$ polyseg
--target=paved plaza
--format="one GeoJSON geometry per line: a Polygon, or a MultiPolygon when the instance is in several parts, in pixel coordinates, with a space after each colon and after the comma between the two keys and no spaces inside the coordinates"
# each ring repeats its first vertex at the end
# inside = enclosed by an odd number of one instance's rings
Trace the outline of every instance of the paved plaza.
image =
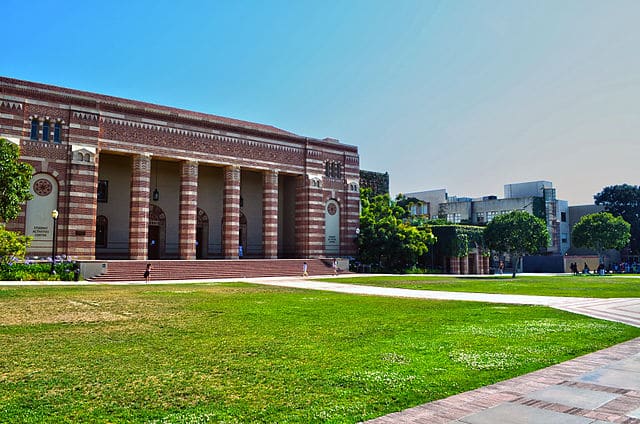
{"type": "MultiPolygon", "coordinates": [[[[415,423],[436,424],[594,424],[611,423],[640,424],[640,337],[630,341],[525,375],[371,420],[367,424],[415,423]]],[[[444,300],[477,301],[481,302],[545,306],[640,327],[640,298],[625,298],[603,299],[432,291],[341,284],[338,276],[333,283],[293,277],[270,277],[232,280],[266,285],[367,295],[444,300]]],[[[60,285],[60,282],[2,282],[7,284],[60,285]]],[[[153,281],[154,285],[198,282],[198,281],[153,281]]],[[[115,284],[144,284],[139,281],[115,284]]]]}

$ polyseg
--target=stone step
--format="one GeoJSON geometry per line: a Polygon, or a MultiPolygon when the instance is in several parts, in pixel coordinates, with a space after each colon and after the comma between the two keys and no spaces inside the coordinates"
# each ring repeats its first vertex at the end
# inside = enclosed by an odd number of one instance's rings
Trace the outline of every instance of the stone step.
{"type": "MultiPolygon", "coordinates": [[[[182,280],[201,279],[238,278],[285,276],[297,276],[302,275],[303,259],[282,259],[276,260],[252,259],[240,260],[201,260],[191,261],[169,260],[131,261],[123,260],[107,261],[107,272],[90,279],[90,281],[99,282],[134,281],[144,280],[143,275],[147,263],[152,263],[152,271],[151,276],[152,280],[171,280],[178,279],[182,280]]],[[[333,273],[332,259],[307,259],[308,275],[329,275],[333,273]]]]}

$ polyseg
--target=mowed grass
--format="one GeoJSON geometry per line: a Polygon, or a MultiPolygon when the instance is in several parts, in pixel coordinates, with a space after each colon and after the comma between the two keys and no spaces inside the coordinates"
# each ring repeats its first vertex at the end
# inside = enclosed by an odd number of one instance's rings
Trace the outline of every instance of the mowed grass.
{"type": "Polygon", "coordinates": [[[342,278],[338,280],[324,280],[335,282],[353,284],[426,290],[506,294],[597,298],[613,298],[640,297],[640,275],[635,278],[610,276],[581,275],[577,276],[570,275],[562,276],[518,276],[512,279],[510,275],[478,277],[461,277],[448,275],[430,276],[398,275],[400,276],[385,276],[342,278]]]}
{"type": "Polygon", "coordinates": [[[354,423],[516,376],[639,336],[640,329],[545,308],[475,303],[386,298],[227,283],[223,284],[62,287],[0,287],[0,421],[16,423],[137,422],[164,423],[274,423],[354,423]]]}

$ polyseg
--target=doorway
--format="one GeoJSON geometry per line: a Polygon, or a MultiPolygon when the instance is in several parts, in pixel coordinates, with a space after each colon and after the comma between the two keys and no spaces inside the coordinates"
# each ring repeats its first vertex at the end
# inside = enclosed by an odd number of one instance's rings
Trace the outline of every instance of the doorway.
{"type": "Polygon", "coordinates": [[[148,259],[159,259],[160,255],[159,243],[160,237],[160,226],[156,225],[150,225],[148,233],[148,259]]]}

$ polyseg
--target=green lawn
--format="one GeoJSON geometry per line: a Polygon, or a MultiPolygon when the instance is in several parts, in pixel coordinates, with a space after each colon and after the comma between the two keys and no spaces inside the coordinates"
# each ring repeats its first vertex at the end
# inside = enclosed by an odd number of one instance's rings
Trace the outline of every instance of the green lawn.
{"type": "MultiPolygon", "coordinates": [[[[461,277],[448,275],[432,276],[422,276],[403,275],[399,276],[387,276],[342,278],[337,281],[343,283],[412,289],[445,291],[532,295],[553,296],[586,297],[595,298],[640,297],[640,278],[630,278],[611,276],[571,276],[518,276],[514,279],[509,275],[489,277],[461,277]]],[[[323,280],[335,282],[336,280],[323,280]]]]}
{"type": "Polygon", "coordinates": [[[362,296],[227,283],[223,284],[56,287],[0,287],[0,422],[58,423],[99,422],[203,423],[207,422],[354,423],[512,377],[640,336],[640,329],[540,307],[490,305],[472,302],[432,301],[362,296]]]}

